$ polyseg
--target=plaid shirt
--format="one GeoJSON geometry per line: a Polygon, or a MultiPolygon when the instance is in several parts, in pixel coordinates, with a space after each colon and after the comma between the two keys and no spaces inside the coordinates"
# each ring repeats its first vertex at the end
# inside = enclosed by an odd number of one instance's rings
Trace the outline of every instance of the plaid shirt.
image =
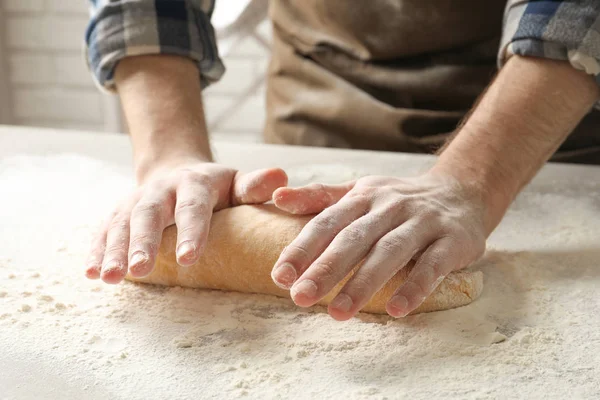
{"type": "Polygon", "coordinates": [[[219,80],[225,70],[218,53],[214,30],[210,23],[210,19],[214,6],[215,0],[90,0],[92,15],[86,33],[86,53],[89,66],[99,86],[109,90],[114,90],[114,71],[118,62],[127,56],[157,54],[168,54],[188,57],[195,61],[199,67],[203,87],[219,80]]]}
{"type": "MultiPolygon", "coordinates": [[[[203,87],[220,79],[225,70],[218,53],[214,30],[209,21],[214,7],[215,0],[90,0],[92,7],[92,15],[86,34],[86,46],[88,63],[99,86],[109,90],[114,90],[114,68],[122,58],[133,55],[156,54],[169,54],[185,56],[195,61],[199,68],[203,87]]],[[[540,57],[569,61],[573,67],[594,75],[600,83],[600,0],[508,0],[505,12],[503,34],[498,56],[499,67],[512,55],[540,57]]]]}

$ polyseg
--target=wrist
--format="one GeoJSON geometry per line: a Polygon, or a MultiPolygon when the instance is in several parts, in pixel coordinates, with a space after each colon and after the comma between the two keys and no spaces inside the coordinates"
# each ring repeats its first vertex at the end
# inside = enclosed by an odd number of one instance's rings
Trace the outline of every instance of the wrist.
{"type": "Polygon", "coordinates": [[[485,232],[488,236],[500,222],[518,192],[515,185],[511,185],[499,176],[498,171],[492,167],[485,169],[487,166],[473,164],[463,159],[443,159],[441,156],[437,163],[432,167],[428,173],[435,176],[441,176],[451,180],[457,185],[465,196],[466,201],[470,201],[476,204],[476,208],[480,209],[485,232]]]}
{"type": "Polygon", "coordinates": [[[212,162],[212,155],[203,151],[187,147],[164,147],[149,145],[140,150],[134,151],[134,161],[136,180],[139,184],[143,184],[150,178],[156,174],[174,169],[186,165],[200,163],[208,163],[212,162]]]}
{"type": "Polygon", "coordinates": [[[486,227],[489,234],[494,229],[519,191],[528,183],[588,111],[598,97],[598,88],[593,78],[573,68],[566,62],[514,56],[504,67],[482,97],[458,133],[443,151],[432,171],[449,175],[478,195],[484,204],[486,227]]]}
{"type": "Polygon", "coordinates": [[[208,139],[208,134],[204,127],[194,127],[195,123],[188,126],[179,128],[174,125],[169,130],[150,130],[138,133],[130,132],[134,149],[134,162],[136,170],[136,176],[139,182],[144,181],[147,175],[157,169],[169,168],[190,162],[212,162],[213,158],[208,139]]]}

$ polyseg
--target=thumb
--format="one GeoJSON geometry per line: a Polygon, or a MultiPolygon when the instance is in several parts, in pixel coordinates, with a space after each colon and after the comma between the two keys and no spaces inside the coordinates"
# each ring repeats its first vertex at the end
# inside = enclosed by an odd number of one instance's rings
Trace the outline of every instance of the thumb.
{"type": "Polygon", "coordinates": [[[251,204],[262,203],[271,200],[274,191],[277,189],[287,185],[287,175],[282,169],[276,168],[258,170],[248,173],[237,172],[233,180],[231,195],[231,205],[235,206],[243,204],[251,204]]]}
{"type": "Polygon", "coordinates": [[[285,187],[277,189],[273,195],[273,201],[278,208],[284,211],[294,214],[315,214],[336,203],[354,187],[356,180],[342,184],[335,185],[313,184],[298,188],[291,188],[285,187]]]}

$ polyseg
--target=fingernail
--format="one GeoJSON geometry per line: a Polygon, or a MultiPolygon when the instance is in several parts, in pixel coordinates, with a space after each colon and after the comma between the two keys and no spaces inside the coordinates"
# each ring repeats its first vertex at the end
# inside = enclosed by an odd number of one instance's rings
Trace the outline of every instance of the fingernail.
{"type": "Polygon", "coordinates": [[[98,279],[100,276],[100,268],[96,265],[87,265],[85,269],[85,274],[87,278],[92,279],[98,279]]]}
{"type": "Polygon", "coordinates": [[[404,296],[395,296],[388,302],[388,306],[392,309],[392,316],[399,318],[405,317],[409,313],[405,310],[408,308],[408,299],[404,296]]]}
{"type": "Polygon", "coordinates": [[[279,266],[273,270],[272,275],[274,282],[280,287],[284,289],[289,289],[297,279],[297,275],[296,271],[293,266],[289,263],[284,263],[279,266]]]}
{"type": "Polygon", "coordinates": [[[316,296],[318,288],[315,282],[309,279],[305,279],[294,285],[291,289],[291,293],[292,297],[296,297],[297,295],[301,295],[307,298],[312,298],[316,296]]]}
{"type": "Polygon", "coordinates": [[[120,270],[122,269],[120,263],[115,260],[112,260],[105,262],[101,269],[103,274],[109,273],[116,270],[120,270]]]}
{"type": "Polygon", "coordinates": [[[176,251],[176,255],[179,262],[183,261],[188,262],[194,260],[196,256],[196,246],[190,241],[186,241],[181,243],[178,247],[176,251]]]}
{"type": "Polygon", "coordinates": [[[85,274],[88,278],[92,279],[96,279],[99,278],[101,267],[98,262],[98,261],[94,256],[93,258],[89,258],[86,263],[85,270],[85,274]]]}
{"type": "Polygon", "coordinates": [[[339,293],[330,304],[331,307],[340,311],[344,312],[348,312],[351,308],[353,304],[353,302],[351,298],[346,294],[342,293],[339,293]]]}
{"type": "Polygon", "coordinates": [[[112,260],[105,263],[102,268],[101,274],[101,278],[107,283],[115,284],[120,282],[125,274],[126,269],[122,268],[121,264],[117,261],[112,260]]]}
{"type": "Polygon", "coordinates": [[[146,253],[140,251],[136,251],[131,257],[129,264],[129,269],[135,276],[142,272],[146,270],[146,265],[149,259],[146,253]]]}
{"type": "Polygon", "coordinates": [[[144,252],[140,251],[133,253],[130,260],[130,267],[134,267],[138,265],[138,264],[142,264],[148,261],[148,257],[144,252]]]}

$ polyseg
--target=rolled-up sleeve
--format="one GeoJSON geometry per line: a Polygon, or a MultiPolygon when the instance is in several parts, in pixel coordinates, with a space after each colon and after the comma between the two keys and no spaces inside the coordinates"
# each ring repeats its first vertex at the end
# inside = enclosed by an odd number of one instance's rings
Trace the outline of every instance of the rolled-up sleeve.
{"type": "Polygon", "coordinates": [[[594,76],[596,81],[600,83],[600,0],[553,0],[537,1],[509,0],[507,4],[504,19],[504,29],[498,59],[500,67],[513,55],[540,57],[558,60],[569,61],[572,66],[594,76]]]}
{"type": "Polygon", "coordinates": [[[114,91],[114,71],[119,61],[128,56],[141,55],[167,54],[188,57],[198,65],[203,88],[220,79],[224,72],[224,66],[219,56],[215,38],[215,32],[210,22],[210,18],[214,5],[214,0],[91,0],[91,17],[86,33],[86,56],[89,67],[97,83],[100,87],[110,91],[114,91]]]}

